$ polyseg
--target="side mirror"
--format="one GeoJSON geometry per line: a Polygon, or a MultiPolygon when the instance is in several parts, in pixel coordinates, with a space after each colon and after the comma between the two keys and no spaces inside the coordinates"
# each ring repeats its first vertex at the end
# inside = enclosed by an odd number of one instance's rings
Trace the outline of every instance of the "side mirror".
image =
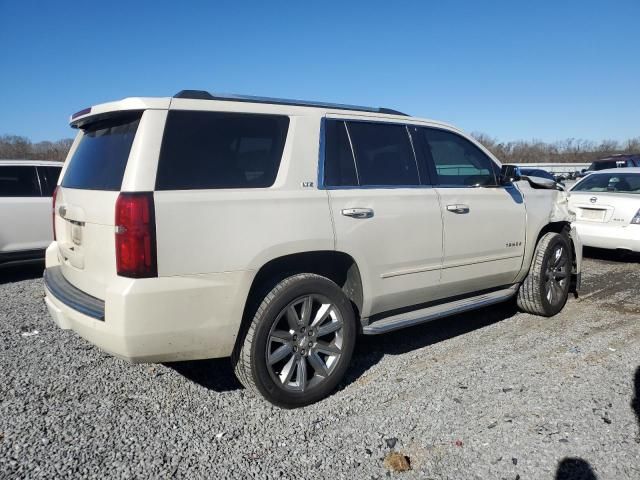
{"type": "Polygon", "coordinates": [[[503,164],[501,168],[499,181],[501,185],[507,185],[513,182],[517,181],[521,179],[519,168],[515,165],[503,164]]]}

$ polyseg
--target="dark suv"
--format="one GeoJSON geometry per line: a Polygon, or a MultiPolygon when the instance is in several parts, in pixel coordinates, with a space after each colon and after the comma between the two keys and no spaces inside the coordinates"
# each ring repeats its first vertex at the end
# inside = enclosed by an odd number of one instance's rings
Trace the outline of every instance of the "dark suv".
{"type": "Polygon", "coordinates": [[[640,167],[640,154],[619,154],[594,161],[589,167],[587,171],[597,171],[606,169],[632,167],[640,167]]]}

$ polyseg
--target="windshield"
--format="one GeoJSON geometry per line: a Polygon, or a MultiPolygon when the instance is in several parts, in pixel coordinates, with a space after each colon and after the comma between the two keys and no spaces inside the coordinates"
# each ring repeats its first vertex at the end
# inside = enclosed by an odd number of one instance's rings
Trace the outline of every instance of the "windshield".
{"type": "Polygon", "coordinates": [[[588,176],[583,180],[576,184],[572,191],[597,192],[612,192],[625,193],[640,194],[640,174],[632,173],[605,173],[595,174],[595,173],[588,176]]]}

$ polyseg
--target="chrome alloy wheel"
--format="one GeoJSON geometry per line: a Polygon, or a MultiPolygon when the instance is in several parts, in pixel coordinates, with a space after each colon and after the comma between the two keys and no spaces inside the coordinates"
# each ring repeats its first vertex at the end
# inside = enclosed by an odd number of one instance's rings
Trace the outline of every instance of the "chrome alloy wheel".
{"type": "Polygon", "coordinates": [[[267,342],[266,357],[266,365],[273,380],[285,390],[303,392],[319,384],[328,378],[336,367],[342,353],[343,339],[343,319],[338,309],[326,297],[319,295],[306,295],[296,299],[284,308],[278,315],[270,330],[267,342]]]}
{"type": "Polygon", "coordinates": [[[547,301],[551,304],[555,304],[562,300],[569,275],[568,270],[569,265],[568,252],[562,245],[558,245],[555,249],[548,262],[546,271],[545,286],[545,292],[547,301]]]}

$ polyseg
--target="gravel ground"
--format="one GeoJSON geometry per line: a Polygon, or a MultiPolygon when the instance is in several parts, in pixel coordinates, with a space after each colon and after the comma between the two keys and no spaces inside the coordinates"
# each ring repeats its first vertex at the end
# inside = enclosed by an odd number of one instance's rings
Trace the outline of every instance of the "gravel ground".
{"type": "Polygon", "coordinates": [[[280,410],[245,392],[234,379],[226,359],[167,365],[132,365],[106,355],[70,332],[57,329],[49,319],[42,300],[41,268],[0,271],[0,477],[49,478],[75,477],[232,478],[360,478],[503,479],[640,479],[640,406],[634,414],[632,398],[640,386],[640,300],[640,260],[622,262],[596,251],[598,257],[585,260],[581,299],[571,299],[563,312],[550,320],[519,313],[510,305],[491,308],[384,336],[361,339],[350,372],[340,391],[321,403],[296,411],[280,410]],[[409,458],[410,471],[389,474],[382,461],[392,450],[409,458]]]}

